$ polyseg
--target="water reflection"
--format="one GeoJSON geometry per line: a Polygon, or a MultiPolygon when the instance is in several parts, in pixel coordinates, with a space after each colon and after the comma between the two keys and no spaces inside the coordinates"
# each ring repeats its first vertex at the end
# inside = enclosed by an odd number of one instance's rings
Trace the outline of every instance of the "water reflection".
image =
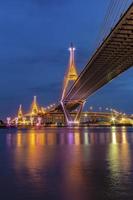
{"type": "MultiPolygon", "coordinates": [[[[28,196],[22,199],[57,199],[62,200],[74,199],[78,200],[82,199],[86,200],[91,199],[122,199],[120,190],[129,192],[130,194],[130,185],[131,181],[130,177],[131,173],[133,160],[132,156],[133,146],[133,131],[124,127],[120,128],[113,127],[108,129],[96,128],[67,128],[61,129],[51,128],[47,128],[43,130],[37,130],[33,129],[29,130],[17,130],[17,132],[8,133],[0,137],[1,139],[3,137],[4,148],[6,148],[6,155],[4,155],[6,159],[5,166],[9,165],[15,181],[15,185],[12,190],[12,194],[20,184],[22,194],[28,196]],[[113,192],[113,196],[107,196],[113,192]],[[125,186],[126,183],[128,187],[125,186]]],[[[0,172],[2,171],[0,164],[0,172]]]]}
{"type": "Polygon", "coordinates": [[[100,130],[100,134],[98,129],[93,129],[72,129],[72,128],[61,132],[57,132],[57,129],[39,130],[33,130],[35,129],[28,130],[24,132],[22,130],[18,130],[17,133],[13,134],[7,134],[6,137],[6,142],[8,146],[12,146],[13,145],[18,147],[27,146],[35,146],[56,145],[80,145],[101,144],[127,144],[133,142],[133,137],[131,133],[131,135],[127,135],[127,130],[125,127],[119,128],[113,127],[110,129],[100,130]],[[129,142],[128,140],[129,137],[129,142]]]}
{"type": "MultiPolygon", "coordinates": [[[[129,145],[128,140],[128,136],[127,131],[125,127],[121,127],[123,128],[119,131],[118,132],[116,128],[112,128],[112,142],[109,146],[109,148],[107,158],[109,163],[110,177],[111,187],[114,191],[116,185],[120,187],[118,188],[123,188],[122,183],[124,184],[128,176],[127,175],[129,172],[131,168],[131,158],[129,145]]],[[[124,192],[124,187],[123,190],[124,192]]]]}

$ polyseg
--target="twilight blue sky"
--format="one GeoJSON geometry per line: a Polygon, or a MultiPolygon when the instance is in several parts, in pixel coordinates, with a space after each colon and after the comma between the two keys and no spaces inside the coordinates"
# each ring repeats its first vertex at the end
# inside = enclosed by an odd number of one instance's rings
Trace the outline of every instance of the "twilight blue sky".
{"type": "MultiPolygon", "coordinates": [[[[0,0],[0,78],[0,118],[2,118],[9,114],[13,116],[14,115],[19,104],[23,104],[25,111],[27,111],[31,102],[33,95],[37,95],[39,103],[45,106],[58,100],[62,85],[64,74],[68,65],[68,57],[69,55],[68,48],[71,41],[75,44],[77,50],[76,53],[76,61],[79,72],[83,68],[86,63],[91,52],[106,11],[109,0],[51,0],[0,0]]],[[[133,70],[131,69],[107,85],[94,95],[88,100],[87,106],[93,105],[95,107],[103,106],[106,107],[114,107],[126,112],[133,112],[133,70]]]]}

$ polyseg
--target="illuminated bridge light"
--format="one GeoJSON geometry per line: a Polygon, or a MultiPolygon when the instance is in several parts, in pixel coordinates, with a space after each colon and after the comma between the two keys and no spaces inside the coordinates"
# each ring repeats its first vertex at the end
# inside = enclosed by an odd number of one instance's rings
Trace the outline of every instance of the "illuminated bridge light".
{"type": "Polygon", "coordinates": [[[11,126],[11,117],[7,117],[7,125],[10,126],[11,126]]]}
{"type": "Polygon", "coordinates": [[[38,117],[36,125],[37,127],[40,126],[41,126],[42,118],[40,117],[38,117]]]}
{"type": "Polygon", "coordinates": [[[91,112],[93,110],[93,106],[90,106],[89,110],[90,108],[91,112]]]}
{"type": "Polygon", "coordinates": [[[30,117],[30,122],[32,126],[34,123],[34,117],[30,117]]]}
{"type": "Polygon", "coordinates": [[[18,123],[18,117],[16,117],[15,120],[15,124],[17,127],[18,123]]]}
{"type": "Polygon", "coordinates": [[[68,121],[68,124],[71,125],[79,125],[80,122],[78,121],[68,121]]]}
{"type": "MultiPolygon", "coordinates": [[[[70,49],[69,47],[70,55],[69,64],[67,72],[65,76],[61,101],[59,103],[58,107],[60,107],[59,111],[63,109],[66,120],[69,124],[75,124],[75,123],[79,124],[79,120],[81,112],[77,113],[79,114],[76,120],[72,120],[71,114],[70,112],[75,110],[79,105],[84,104],[87,98],[119,75],[128,69],[132,67],[133,60],[132,51],[133,48],[131,44],[132,40],[133,32],[133,27],[131,22],[133,13],[133,4],[132,4],[125,13],[120,19],[108,36],[100,45],[85,67],[81,72],[79,76],[76,69],[75,60],[75,47],[71,44],[70,49]],[[102,71],[99,77],[99,71],[103,70],[102,71]],[[127,34],[128,31],[131,34],[127,34]],[[120,44],[118,49],[118,43],[120,44]],[[68,112],[68,117],[66,116],[68,112]],[[64,104],[64,107],[61,105],[64,104]],[[66,112],[64,111],[66,108],[66,112]]],[[[32,116],[38,117],[41,113],[39,107],[37,103],[36,96],[34,96],[32,107],[30,114],[32,116]]],[[[111,120],[113,123],[118,121],[119,118],[115,117],[121,113],[111,107],[110,111],[116,116],[111,118],[111,120]]],[[[20,113],[18,117],[21,121],[24,117],[21,112],[21,107],[20,109],[20,113]]],[[[49,114],[52,109],[52,104],[48,108],[47,113],[49,114]]],[[[122,116],[126,118],[125,112],[122,116]]],[[[126,120],[121,120],[124,121],[129,122],[127,118],[126,120]]],[[[91,112],[93,109],[93,107],[90,107],[91,112]]],[[[9,124],[10,124],[10,120],[7,120],[9,124]]],[[[82,107],[81,110],[82,112],[82,107]]]]}
{"type": "Polygon", "coordinates": [[[26,117],[24,117],[23,120],[23,125],[26,125],[26,117]]]}
{"type": "Polygon", "coordinates": [[[112,121],[114,125],[116,120],[116,119],[117,118],[113,117],[111,119],[111,123],[112,121]]]}

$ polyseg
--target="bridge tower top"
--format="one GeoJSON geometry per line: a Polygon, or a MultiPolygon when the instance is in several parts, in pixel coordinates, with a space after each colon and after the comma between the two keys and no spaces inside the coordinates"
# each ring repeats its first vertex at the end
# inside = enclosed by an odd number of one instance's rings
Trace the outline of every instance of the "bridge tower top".
{"type": "Polygon", "coordinates": [[[66,73],[66,78],[71,81],[71,80],[75,81],[77,79],[78,75],[76,68],[75,61],[75,48],[71,42],[71,45],[69,49],[70,53],[69,65],[67,75],[66,73]]]}
{"type": "Polygon", "coordinates": [[[34,97],[31,108],[31,115],[34,116],[38,114],[39,110],[39,108],[37,102],[37,97],[35,95],[34,97]]]}
{"type": "Polygon", "coordinates": [[[22,105],[20,105],[19,107],[18,114],[17,118],[18,116],[18,120],[21,120],[23,117],[22,105]]]}
{"type": "Polygon", "coordinates": [[[69,49],[70,53],[69,64],[67,72],[64,78],[64,83],[63,88],[62,99],[63,99],[66,93],[72,84],[72,82],[74,82],[78,77],[78,75],[75,63],[75,48],[71,42],[71,44],[69,49]]]}

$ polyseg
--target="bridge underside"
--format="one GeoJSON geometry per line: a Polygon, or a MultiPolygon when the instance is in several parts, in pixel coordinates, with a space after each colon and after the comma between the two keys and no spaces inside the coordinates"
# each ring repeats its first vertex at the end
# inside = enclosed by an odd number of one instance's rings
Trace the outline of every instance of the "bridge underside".
{"type": "Polygon", "coordinates": [[[97,50],[77,79],[69,91],[66,95],[63,101],[64,103],[68,104],[68,108],[72,109],[76,108],[77,105],[78,107],[78,102],[83,101],[84,101],[91,95],[103,86],[109,82],[120,74],[125,71],[133,65],[133,3],[117,24],[103,43],[97,50]]]}
{"type": "MultiPolygon", "coordinates": [[[[65,104],[65,105],[67,109],[67,111],[68,109],[70,113],[72,111],[76,109],[78,109],[76,108],[80,106],[80,102],[76,101],[78,102],[72,101],[74,102],[70,102],[69,104],[69,102],[65,104]]],[[[56,112],[63,111],[62,105],[60,104],[59,104],[56,106],[57,107],[50,111],[53,112],[53,111],[56,112]]]]}

